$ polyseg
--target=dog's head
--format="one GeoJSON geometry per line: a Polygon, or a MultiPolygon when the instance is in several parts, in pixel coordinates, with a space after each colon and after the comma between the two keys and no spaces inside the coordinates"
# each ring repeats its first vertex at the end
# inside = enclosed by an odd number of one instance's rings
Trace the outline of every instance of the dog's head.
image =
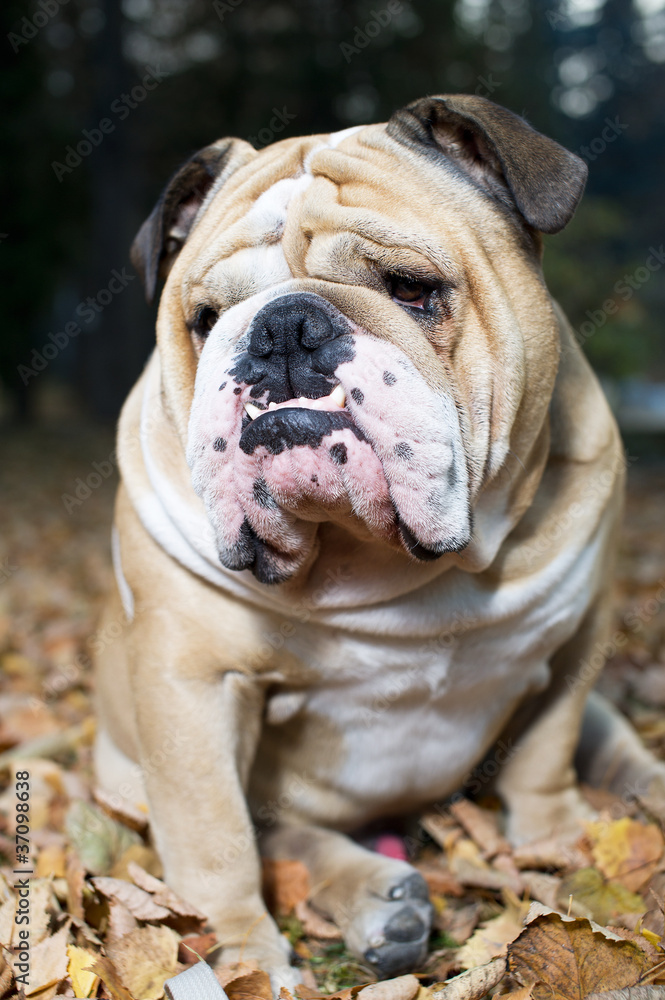
{"type": "Polygon", "coordinates": [[[583,190],[586,172],[583,162],[509,112],[477,96],[425,98],[396,113],[388,123],[350,129],[337,134],[285,140],[258,152],[243,140],[221,140],[197,154],[175,175],[135,241],[132,256],[152,299],[159,277],[168,274],[159,314],[158,337],[166,396],[184,442],[196,492],[202,497],[216,533],[221,561],[228,569],[251,569],[262,582],[284,581],[315,558],[320,523],[337,521],[353,534],[400,548],[419,561],[462,552],[472,539],[473,511],[479,496],[502,471],[511,451],[526,470],[538,463],[558,361],[558,329],[540,271],[540,232],[557,232],[570,219],[583,190]]]}

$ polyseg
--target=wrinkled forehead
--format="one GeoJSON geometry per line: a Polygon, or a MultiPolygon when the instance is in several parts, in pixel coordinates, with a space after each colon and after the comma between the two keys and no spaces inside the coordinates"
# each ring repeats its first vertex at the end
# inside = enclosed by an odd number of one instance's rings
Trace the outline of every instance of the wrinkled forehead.
{"type": "Polygon", "coordinates": [[[230,295],[245,297],[266,286],[267,280],[316,275],[316,262],[324,254],[328,263],[369,245],[374,256],[397,251],[398,256],[386,261],[390,266],[417,267],[431,262],[444,276],[453,278],[457,265],[455,221],[466,215],[468,234],[478,229],[468,217],[477,214],[485,233],[489,233],[486,199],[454,175],[406,151],[387,135],[383,125],[358,126],[328,135],[286,140],[264,150],[208,195],[184,252],[186,262],[185,293],[197,287],[210,291],[226,286],[230,295]]]}

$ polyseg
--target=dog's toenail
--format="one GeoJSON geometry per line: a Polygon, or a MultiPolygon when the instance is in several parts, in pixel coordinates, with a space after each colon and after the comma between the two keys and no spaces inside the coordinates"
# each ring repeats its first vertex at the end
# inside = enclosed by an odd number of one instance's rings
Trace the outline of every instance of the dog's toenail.
{"type": "Polygon", "coordinates": [[[390,920],[385,927],[384,933],[386,938],[391,941],[406,942],[410,942],[420,938],[424,935],[426,930],[425,925],[413,907],[406,906],[397,913],[390,920]]]}
{"type": "Polygon", "coordinates": [[[389,898],[394,899],[400,899],[404,897],[405,891],[403,886],[398,885],[392,888],[389,893],[389,898]]]}
{"type": "Polygon", "coordinates": [[[385,938],[381,935],[374,935],[368,942],[371,948],[378,948],[382,946],[385,942],[385,938]]]}
{"type": "Polygon", "coordinates": [[[378,952],[369,948],[364,954],[365,959],[371,964],[376,964],[379,962],[380,956],[378,952]]]}

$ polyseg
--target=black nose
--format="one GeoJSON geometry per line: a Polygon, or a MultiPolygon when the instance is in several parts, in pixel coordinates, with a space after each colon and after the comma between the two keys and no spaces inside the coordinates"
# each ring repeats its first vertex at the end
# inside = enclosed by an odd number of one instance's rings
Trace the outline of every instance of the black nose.
{"type": "Polygon", "coordinates": [[[338,365],[353,358],[354,352],[349,323],[341,313],[325,299],[311,293],[293,293],[279,298],[263,307],[255,316],[249,328],[245,351],[238,356],[230,373],[237,382],[254,385],[251,394],[256,399],[268,392],[267,401],[281,402],[299,397],[318,398],[329,394],[332,388],[331,379],[338,365]]]}

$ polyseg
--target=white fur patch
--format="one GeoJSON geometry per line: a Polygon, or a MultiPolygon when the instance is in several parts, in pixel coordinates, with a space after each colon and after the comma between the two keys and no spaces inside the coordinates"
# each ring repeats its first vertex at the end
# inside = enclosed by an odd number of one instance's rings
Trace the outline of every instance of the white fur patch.
{"type": "Polygon", "coordinates": [[[133,621],[135,608],[133,593],[125,577],[122,567],[119,535],[115,524],[112,529],[111,543],[112,557],[112,563],[119,593],[124,612],[128,622],[133,621]]]}

